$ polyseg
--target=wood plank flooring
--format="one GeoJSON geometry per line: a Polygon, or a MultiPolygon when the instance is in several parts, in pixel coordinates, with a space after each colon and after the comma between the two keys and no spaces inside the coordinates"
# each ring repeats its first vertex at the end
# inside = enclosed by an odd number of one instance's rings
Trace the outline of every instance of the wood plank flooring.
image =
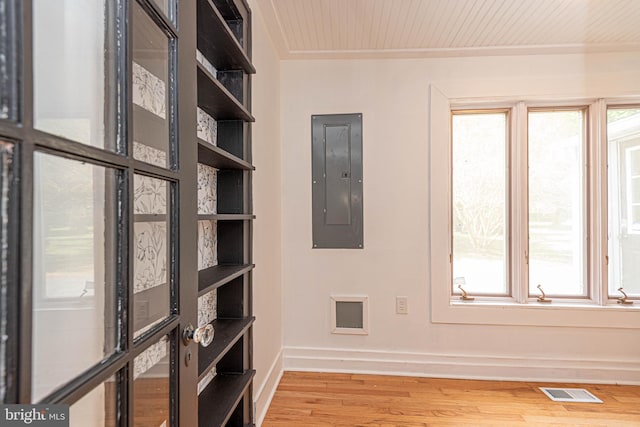
{"type": "Polygon", "coordinates": [[[263,423],[263,427],[278,426],[308,427],[315,426],[408,426],[608,426],[640,427],[640,386],[594,385],[520,382],[459,380],[369,375],[285,372],[263,423]],[[562,403],[552,401],[537,388],[542,386],[586,388],[605,403],[562,403]]]}

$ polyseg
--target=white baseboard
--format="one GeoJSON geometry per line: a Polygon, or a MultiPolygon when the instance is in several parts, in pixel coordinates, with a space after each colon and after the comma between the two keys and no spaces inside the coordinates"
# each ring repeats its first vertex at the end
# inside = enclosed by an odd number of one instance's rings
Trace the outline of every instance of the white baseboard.
{"type": "Polygon", "coordinates": [[[443,378],[550,382],[565,382],[640,385],[640,362],[608,360],[562,359],[444,354],[437,354],[362,350],[312,348],[306,347],[284,347],[284,371],[295,371],[338,372],[443,378]]]}
{"type": "Polygon", "coordinates": [[[257,427],[261,426],[283,374],[283,350],[280,350],[269,370],[263,382],[254,393],[254,403],[256,410],[255,422],[257,427]]]}

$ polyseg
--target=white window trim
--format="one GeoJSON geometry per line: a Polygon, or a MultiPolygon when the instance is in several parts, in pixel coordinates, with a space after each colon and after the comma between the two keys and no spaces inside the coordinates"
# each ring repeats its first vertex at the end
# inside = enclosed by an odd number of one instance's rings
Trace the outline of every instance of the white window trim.
{"type": "MultiPolygon", "coordinates": [[[[590,247],[588,258],[588,275],[591,299],[585,300],[556,299],[552,304],[535,303],[535,299],[522,294],[523,287],[515,286],[510,298],[478,298],[471,302],[464,302],[451,296],[452,272],[450,258],[452,253],[451,240],[451,170],[450,121],[451,101],[436,87],[431,84],[429,94],[429,274],[431,289],[431,321],[436,323],[549,326],[640,329],[640,304],[622,307],[609,298],[606,273],[607,237],[607,219],[603,209],[591,209],[588,213],[591,219],[588,224],[590,235],[598,242],[590,247]]],[[[615,103],[602,100],[579,100],[571,99],[567,102],[541,102],[537,100],[526,105],[515,99],[481,104],[483,108],[510,106],[524,111],[516,111],[516,121],[526,117],[526,108],[534,106],[573,105],[590,105],[588,135],[589,139],[606,140],[606,107],[615,103]]],[[[607,201],[606,188],[601,184],[606,183],[606,144],[589,144],[589,155],[592,171],[588,176],[588,197],[592,200],[591,207],[600,206],[607,201]]],[[[510,190],[513,199],[511,216],[519,220],[522,226],[512,234],[512,248],[525,247],[527,231],[523,195],[513,189],[526,183],[526,158],[521,151],[527,147],[520,147],[520,152],[514,153],[513,161],[520,166],[521,173],[516,176],[516,181],[510,190]]],[[[512,279],[516,283],[526,280],[527,272],[517,268],[526,264],[522,262],[512,266],[512,279]]],[[[458,100],[455,105],[462,107],[463,102],[478,108],[480,100],[458,100]]],[[[516,126],[511,130],[513,138],[515,132],[525,132],[520,137],[526,138],[526,126],[516,126]]],[[[512,253],[512,257],[525,257],[524,253],[512,253]]],[[[620,104],[631,102],[623,99],[620,104]]]]}

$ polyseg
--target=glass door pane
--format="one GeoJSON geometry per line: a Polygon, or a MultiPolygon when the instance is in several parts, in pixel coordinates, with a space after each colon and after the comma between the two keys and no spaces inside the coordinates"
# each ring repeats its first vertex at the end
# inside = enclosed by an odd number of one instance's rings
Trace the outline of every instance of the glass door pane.
{"type": "Polygon", "coordinates": [[[9,218],[10,188],[13,172],[13,145],[0,140],[0,257],[0,337],[4,337],[0,341],[0,402],[4,402],[7,391],[7,364],[8,356],[7,352],[8,340],[4,338],[9,336],[10,319],[8,315],[9,307],[10,303],[8,297],[9,288],[8,277],[9,261],[8,257],[9,239],[8,235],[9,229],[9,218]]]}
{"type": "Polygon", "coordinates": [[[34,193],[33,292],[32,343],[33,347],[32,400],[37,401],[113,353],[117,349],[115,284],[113,278],[116,204],[112,197],[117,172],[112,169],[37,152],[34,157],[34,193]]]}
{"type": "Polygon", "coordinates": [[[170,313],[170,272],[168,268],[169,253],[171,242],[168,213],[170,212],[169,199],[169,182],[155,178],[136,174],[134,178],[134,236],[135,240],[134,257],[134,337],[138,337],[166,318],[170,313]]]}
{"type": "Polygon", "coordinates": [[[133,148],[133,158],[161,167],[169,167],[170,163],[169,148],[169,116],[170,112],[169,97],[169,41],[167,37],[155,23],[137,3],[133,1],[133,62],[132,66],[133,86],[132,90],[134,135],[133,148]]]}
{"type": "Polygon", "coordinates": [[[0,119],[16,119],[18,98],[18,83],[17,78],[18,64],[10,59],[15,58],[16,48],[16,36],[15,27],[13,23],[16,17],[15,6],[16,2],[0,0],[0,26],[2,33],[2,37],[0,37],[0,119]]]}
{"type": "Polygon", "coordinates": [[[71,406],[69,413],[70,427],[116,427],[118,410],[117,407],[117,393],[118,383],[115,375],[91,391],[71,406]]]}
{"type": "Polygon", "coordinates": [[[171,403],[170,394],[172,365],[170,338],[165,336],[159,341],[148,348],[134,359],[134,420],[133,424],[137,427],[170,427],[171,403]]]}
{"type": "Polygon", "coordinates": [[[34,125],[37,129],[81,143],[115,151],[114,115],[112,111],[115,95],[113,49],[108,30],[109,26],[106,0],[58,0],[33,0],[33,29],[34,125]]]}

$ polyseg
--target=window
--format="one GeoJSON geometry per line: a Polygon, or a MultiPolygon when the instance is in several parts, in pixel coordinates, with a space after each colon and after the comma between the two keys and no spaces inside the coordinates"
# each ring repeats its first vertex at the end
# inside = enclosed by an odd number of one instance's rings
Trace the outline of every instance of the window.
{"type": "Polygon", "coordinates": [[[632,298],[640,297],[640,216],[640,108],[608,107],[604,103],[574,107],[519,104],[504,108],[451,108],[450,165],[450,236],[451,246],[449,282],[454,301],[465,292],[486,301],[512,299],[519,303],[535,302],[542,293],[551,298],[566,302],[590,301],[608,304],[621,296],[620,287],[632,298]],[[606,160],[598,168],[597,151],[605,142],[589,129],[590,118],[595,120],[606,111],[607,122],[606,160]],[[608,273],[592,268],[598,261],[598,247],[606,237],[608,242],[608,273]],[[596,179],[601,170],[607,170],[608,202],[597,203],[597,193],[603,189],[596,179]],[[608,217],[608,237],[597,236],[598,221],[608,217]]]}
{"type": "Polygon", "coordinates": [[[622,287],[630,297],[640,297],[640,108],[609,108],[607,112],[607,134],[608,186],[608,244],[609,262],[608,267],[609,295],[619,295],[618,288],[622,287]]]}
{"type": "Polygon", "coordinates": [[[529,296],[539,294],[538,285],[549,295],[558,296],[587,297],[588,293],[585,258],[586,252],[586,232],[585,177],[583,171],[585,160],[585,109],[553,110],[529,110],[527,119],[528,199],[528,262],[529,296]]]}
{"type": "Polygon", "coordinates": [[[506,168],[508,111],[463,111],[452,114],[452,139],[453,163],[452,170],[453,260],[453,293],[460,293],[459,286],[474,294],[491,295],[509,295],[509,288],[507,278],[507,181],[506,168]]]}
{"type": "Polygon", "coordinates": [[[432,84],[429,94],[429,273],[431,319],[434,323],[612,328],[637,328],[640,311],[640,244],[635,240],[638,191],[638,166],[640,147],[640,100],[634,99],[634,105],[611,100],[523,101],[464,99],[453,101],[432,84]],[[620,304],[621,286],[634,304],[620,304]],[[541,293],[538,284],[552,303],[537,301],[541,293]]]}
{"type": "Polygon", "coordinates": [[[512,286],[524,287],[518,292],[526,297],[538,297],[538,284],[550,296],[581,298],[588,297],[586,261],[586,179],[584,171],[586,147],[586,107],[561,109],[523,108],[515,118],[518,123],[526,123],[526,133],[516,132],[526,138],[510,138],[510,109],[492,110],[453,110],[451,142],[452,158],[451,178],[452,184],[452,285],[454,294],[460,294],[462,288],[469,293],[481,296],[512,296],[512,286]],[[514,284],[509,278],[518,269],[525,271],[524,280],[514,284]],[[516,244],[512,237],[520,229],[526,229],[526,237],[516,244]],[[526,215],[521,216],[508,214],[523,207],[526,215]],[[522,158],[520,164],[513,156],[517,153],[522,158]],[[522,179],[523,168],[527,173],[526,179],[522,179]]]}

